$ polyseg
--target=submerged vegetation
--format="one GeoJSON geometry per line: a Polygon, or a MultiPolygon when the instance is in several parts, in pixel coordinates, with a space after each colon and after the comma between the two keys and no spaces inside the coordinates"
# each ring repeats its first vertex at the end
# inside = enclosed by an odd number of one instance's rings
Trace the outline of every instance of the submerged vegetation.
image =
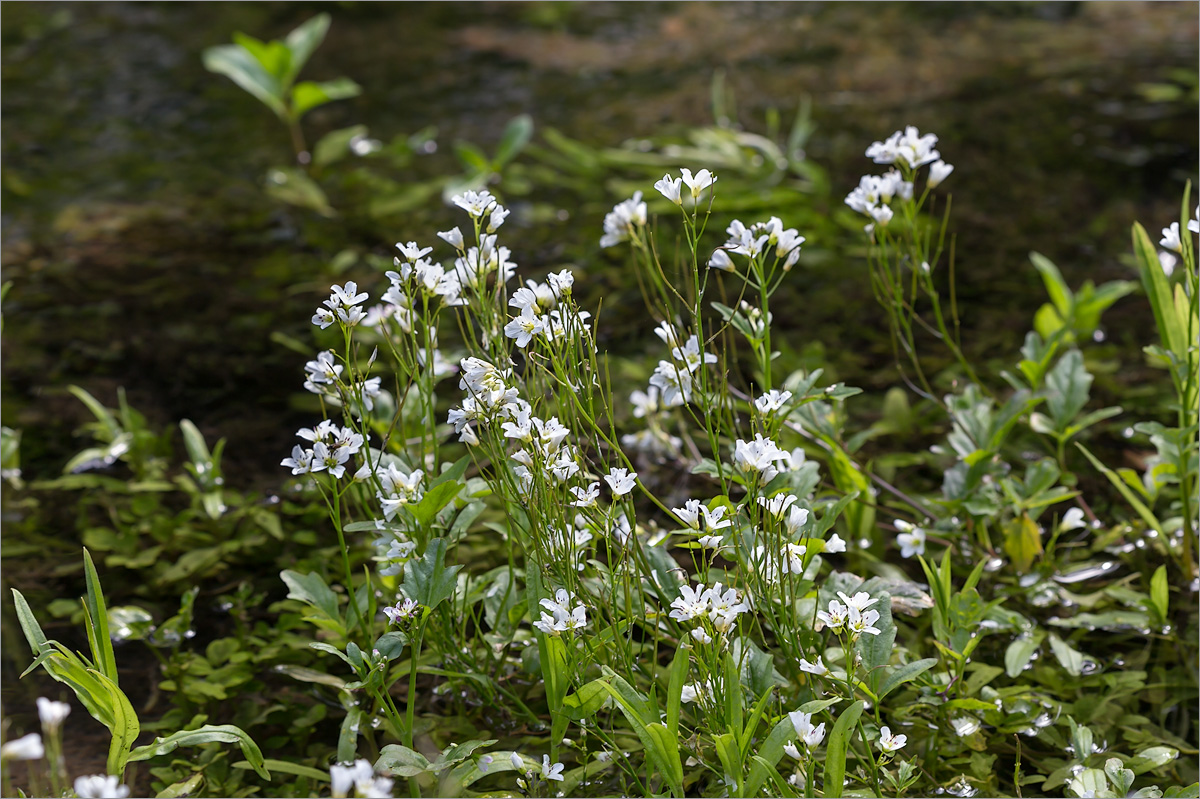
{"type": "MultiPolygon", "coordinates": [[[[911,126],[862,148],[875,167],[855,185],[839,185],[804,152],[815,131],[804,103],[787,129],[775,113],[760,135],[724,123],[692,131],[686,142],[649,140],[636,147],[596,148],[516,116],[491,151],[460,141],[458,175],[418,177],[410,166],[434,139],[431,131],[377,141],[362,124],[330,131],[308,146],[304,113],[360,91],[349,78],[308,82],[299,75],[330,26],[322,14],[276,42],[239,35],[204,60],[273,111],[292,146],[290,161],[267,172],[263,200],[361,231],[402,223],[403,239],[386,258],[365,241],[343,243],[318,293],[310,275],[295,293],[314,300],[307,334],[275,333],[294,356],[295,409],[308,419],[283,451],[276,491],[265,496],[228,484],[226,448],[185,418],[175,431],[154,426],[119,393],[115,409],[78,386],[70,391],[95,419],[82,432],[92,440],[50,480],[21,472],[21,430],[2,429],[6,559],[59,558],[62,576],[83,573],[84,598],[53,597],[14,576],[6,648],[28,650],[22,674],[66,702],[38,700],[40,732],[4,740],[4,795],[419,796],[1197,796],[1197,550],[1200,293],[1191,185],[1184,189],[1179,216],[1156,237],[1134,224],[1129,279],[1072,286],[1049,257],[1029,256],[1048,296],[1030,305],[1023,344],[996,361],[976,358],[960,280],[950,189],[971,176],[949,164],[967,153],[911,126]],[[881,395],[846,384],[820,356],[789,341],[787,318],[807,313],[804,274],[833,267],[868,285],[877,306],[848,308],[891,364],[881,395]],[[1139,354],[1156,380],[1126,408],[1096,402],[1092,385],[1118,365],[1099,354],[1104,319],[1118,304],[1140,304],[1157,335],[1139,354]],[[103,761],[91,776],[63,753],[85,721],[79,707],[104,727],[103,761]],[[587,239],[591,265],[525,266],[529,239],[554,252],[556,237],[587,239]],[[586,230],[544,209],[596,201],[596,184],[613,207],[586,230]],[[404,221],[441,201],[457,216],[445,231],[404,221]],[[1134,464],[1115,461],[1114,430],[1144,447],[1134,464]]],[[[712,88],[718,121],[732,96],[721,78],[712,88]]]]}

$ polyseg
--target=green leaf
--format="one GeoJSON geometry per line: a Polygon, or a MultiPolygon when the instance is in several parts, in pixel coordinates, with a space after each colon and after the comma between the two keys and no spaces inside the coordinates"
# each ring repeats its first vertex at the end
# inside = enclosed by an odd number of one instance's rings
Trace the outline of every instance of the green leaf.
{"type": "Polygon", "coordinates": [[[435,516],[455,498],[463,486],[455,480],[432,485],[425,493],[421,500],[414,505],[409,505],[407,509],[422,527],[428,526],[435,516]]]}
{"type": "Polygon", "coordinates": [[[127,758],[128,762],[136,762],[167,754],[182,746],[193,746],[216,742],[238,744],[246,760],[257,774],[266,780],[270,780],[270,774],[266,768],[260,749],[244,731],[234,725],[205,725],[195,730],[180,731],[164,738],[159,738],[152,744],[134,749],[127,758]]]}
{"type": "Polygon", "coordinates": [[[155,795],[157,799],[177,799],[180,797],[188,797],[196,795],[203,783],[205,774],[201,771],[195,773],[188,779],[171,784],[155,795]]]}
{"type": "Polygon", "coordinates": [[[1141,751],[1126,763],[1126,767],[1137,776],[1148,771],[1162,767],[1178,758],[1179,752],[1176,748],[1164,746],[1154,746],[1141,751]]]}
{"type": "Polygon", "coordinates": [[[339,608],[337,595],[325,584],[323,577],[313,571],[304,576],[292,570],[283,570],[280,575],[289,588],[288,598],[300,601],[317,611],[320,615],[311,619],[327,621],[332,624],[332,628],[344,633],[345,627],[339,608]]]}
{"type": "Polygon", "coordinates": [[[737,795],[742,795],[743,773],[740,750],[733,734],[727,732],[713,736],[713,741],[719,759],[726,774],[736,779],[739,790],[737,795]]]}
{"type": "Polygon", "coordinates": [[[313,164],[317,167],[324,167],[341,160],[351,153],[350,146],[354,139],[367,136],[369,128],[360,124],[332,131],[324,135],[313,147],[313,164]]]}
{"type": "Polygon", "coordinates": [[[672,735],[677,737],[680,717],[682,689],[687,679],[690,662],[690,648],[681,644],[676,650],[670,669],[667,699],[667,726],[672,735]]]}
{"type": "Polygon", "coordinates": [[[1165,624],[1168,618],[1169,600],[1168,583],[1165,565],[1160,565],[1151,578],[1150,595],[1150,602],[1160,622],[1165,624]]]}
{"type": "Polygon", "coordinates": [[[242,44],[231,44],[211,47],[203,52],[203,61],[205,68],[212,72],[224,75],[232,80],[240,87],[262,102],[280,118],[286,120],[287,112],[283,99],[284,88],[278,77],[270,73],[251,51],[242,44]]]}
{"type": "Polygon", "coordinates": [[[1084,655],[1054,634],[1050,634],[1048,637],[1051,648],[1055,656],[1067,672],[1073,676],[1081,676],[1082,668],[1084,661],[1084,655]]]}
{"type": "Polygon", "coordinates": [[[580,721],[591,717],[601,709],[608,695],[603,679],[596,679],[584,685],[575,692],[564,697],[562,704],[562,709],[572,721],[580,721]]]}
{"type": "Polygon", "coordinates": [[[335,216],[335,210],[329,205],[327,197],[319,185],[302,170],[294,167],[273,168],[266,177],[265,190],[268,195],[282,202],[302,208],[306,208],[326,217],[335,216]]]}
{"type": "MultiPolygon", "coordinates": [[[[331,777],[328,771],[286,761],[273,759],[265,759],[262,764],[271,771],[309,778],[321,782],[330,782],[331,777]]],[[[240,761],[232,764],[233,769],[250,770],[255,767],[247,761],[240,761]]]]}
{"type": "Polygon", "coordinates": [[[1072,315],[1074,303],[1074,295],[1054,263],[1044,256],[1036,252],[1030,252],[1030,260],[1041,275],[1048,294],[1056,310],[1064,321],[1069,321],[1072,315]]]}
{"type": "Polygon", "coordinates": [[[357,747],[358,732],[362,719],[362,711],[360,707],[355,706],[348,709],[340,727],[336,751],[337,762],[348,762],[354,760],[357,747]]]}
{"type": "Polygon", "coordinates": [[[1014,566],[1020,575],[1027,573],[1031,567],[1034,559],[1043,552],[1041,533],[1037,525],[1028,514],[1024,513],[1018,518],[1014,518],[1004,525],[1005,532],[1004,547],[1006,553],[1012,560],[1014,566]]]}
{"type": "Polygon", "coordinates": [[[452,597],[456,588],[456,573],[461,569],[461,565],[446,567],[443,562],[446,554],[447,544],[444,539],[437,538],[430,541],[422,558],[410,558],[404,565],[403,572],[404,578],[400,588],[407,597],[415,600],[425,607],[432,609],[443,601],[452,597]]]}
{"type": "Polygon", "coordinates": [[[1019,635],[1011,642],[1005,653],[1005,673],[1011,678],[1016,678],[1022,673],[1045,637],[1045,633],[1039,632],[1019,635]]]}
{"type": "Polygon", "coordinates": [[[1135,223],[1132,228],[1133,246],[1141,274],[1142,282],[1151,305],[1163,346],[1182,360],[1186,359],[1188,341],[1180,321],[1175,312],[1170,284],[1161,266],[1155,246],[1143,227],[1139,223],[1135,223]]]}
{"type": "Polygon", "coordinates": [[[473,755],[475,751],[483,747],[490,746],[496,743],[497,739],[473,739],[460,743],[450,743],[430,767],[431,772],[439,773],[460,763],[473,755]]]}
{"type": "Polygon", "coordinates": [[[293,88],[291,99],[291,114],[294,119],[298,119],[310,110],[333,101],[355,97],[362,93],[361,87],[351,79],[342,77],[331,81],[319,82],[306,81],[298,84],[293,88]]]}
{"type": "Polygon", "coordinates": [[[680,797],[684,795],[682,784],[683,775],[676,736],[671,736],[665,725],[657,722],[648,723],[651,711],[646,702],[624,679],[604,667],[605,677],[612,682],[601,682],[602,686],[614,699],[641,742],[653,766],[667,781],[674,795],[680,797]]]}
{"type": "Polygon", "coordinates": [[[290,85],[315,50],[324,40],[331,22],[330,16],[326,13],[321,13],[308,20],[289,33],[284,42],[286,47],[290,54],[289,68],[286,73],[285,85],[290,85]]]}
{"type": "Polygon", "coordinates": [[[87,594],[84,607],[89,624],[88,629],[88,636],[92,651],[93,660],[100,672],[115,685],[119,684],[114,652],[108,625],[108,613],[97,573],[87,548],[83,549],[87,594]]]}
{"type": "Polygon", "coordinates": [[[829,735],[823,772],[825,797],[842,797],[844,789],[847,753],[851,739],[855,731],[855,725],[861,715],[863,707],[860,701],[853,701],[838,717],[829,735]]]}
{"type": "Polygon", "coordinates": [[[126,696],[116,684],[98,670],[88,670],[108,694],[113,721],[108,725],[112,736],[107,763],[108,773],[113,776],[123,777],[125,764],[129,756],[129,748],[135,742],[140,730],[140,724],[135,711],[126,696]]]}
{"type": "Polygon", "coordinates": [[[881,700],[897,687],[914,679],[922,673],[937,665],[938,661],[936,658],[926,658],[896,668],[890,672],[877,693],[877,698],[881,700]]]}
{"type": "Polygon", "coordinates": [[[534,127],[532,118],[525,113],[510,120],[507,124],[497,147],[496,153],[492,163],[492,167],[496,172],[517,156],[530,140],[534,127]]]}
{"type": "Polygon", "coordinates": [[[1090,395],[1090,388],[1093,378],[1084,366],[1082,354],[1077,349],[1070,349],[1058,362],[1046,377],[1047,407],[1054,422],[1056,431],[1063,431],[1086,405],[1090,395]]]}
{"type": "Polygon", "coordinates": [[[395,631],[391,631],[382,635],[375,643],[373,648],[390,661],[399,657],[402,652],[404,647],[408,644],[408,637],[403,632],[395,631]]]}

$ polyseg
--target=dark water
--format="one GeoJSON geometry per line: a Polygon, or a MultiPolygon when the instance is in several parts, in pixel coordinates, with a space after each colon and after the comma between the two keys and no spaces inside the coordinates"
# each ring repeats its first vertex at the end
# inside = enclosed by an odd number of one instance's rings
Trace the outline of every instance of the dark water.
{"type": "MultiPolygon", "coordinates": [[[[334,15],[331,33],[304,73],[315,80],[348,75],[364,86],[363,96],[318,110],[305,120],[310,140],[331,129],[363,121],[382,140],[437,125],[439,150],[412,165],[414,178],[454,171],[451,143],[462,138],[492,149],[506,121],[520,112],[598,146],[712,122],[709,96],[714,70],[725,70],[743,125],[760,130],[768,106],[790,111],[807,94],[818,126],[807,152],[832,175],[831,213],[870,164],[861,155],[867,144],[908,123],[939,133],[943,155],[952,163],[961,297],[968,350],[995,370],[1009,366],[1044,294],[1026,256],[1034,248],[1056,260],[1072,283],[1132,276],[1122,259],[1135,218],[1154,230],[1176,217],[1182,184],[1197,171],[1197,4],[711,3],[283,4],[17,3],[2,5],[3,271],[14,284],[5,306],[2,422],[25,431],[23,454],[27,476],[50,476],[78,445],[69,432],[87,417],[63,387],[78,382],[112,405],[118,385],[159,425],[189,416],[211,437],[230,437],[225,463],[231,480],[271,483],[296,427],[311,420],[294,406],[303,358],[269,339],[274,330],[311,342],[307,319],[329,279],[324,267],[346,245],[386,253],[395,240],[427,237],[448,214],[436,202],[386,226],[353,217],[328,221],[269,200],[261,192],[262,175],[290,157],[286,132],[258,102],[201,66],[200,52],[238,30],[276,38],[321,9],[334,15]],[[1177,99],[1144,87],[1150,83],[1176,85],[1177,99]]],[[[789,302],[803,303],[803,313],[784,313],[789,341],[825,357],[840,379],[875,389],[896,382],[861,261],[798,273],[789,302]]],[[[573,241],[566,252],[544,247],[545,233],[505,228],[524,268],[570,259],[601,278],[604,263],[594,248],[604,207],[597,200],[552,231],[573,241]]],[[[1153,329],[1148,309],[1134,298],[1114,308],[1105,319],[1108,356],[1120,374],[1097,377],[1100,395],[1162,376],[1142,370],[1138,353],[1153,329]]]]}

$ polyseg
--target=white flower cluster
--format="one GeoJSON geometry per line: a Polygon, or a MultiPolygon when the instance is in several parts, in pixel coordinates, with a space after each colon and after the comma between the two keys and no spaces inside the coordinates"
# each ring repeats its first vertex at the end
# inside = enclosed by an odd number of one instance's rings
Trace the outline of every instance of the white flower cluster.
{"type": "Polygon", "coordinates": [[[557,636],[565,632],[583,628],[587,625],[586,610],[584,604],[578,604],[571,610],[570,605],[575,599],[572,594],[564,589],[558,589],[554,599],[545,598],[540,601],[540,606],[546,609],[541,614],[540,620],[534,623],[535,628],[547,635],[557,636]]]}
{"type": "Polygon", "coordinates": [[[781,449],[772,439],[756,434],[754,439],[750,441],[736,439],[733,457],[735,467],[752,480],[764,484],[768,483],[783,470],[791,470],[793,461],[793,455],[781,449]]]}
{"type": "Polygon", "coordinates": [[[356,325],[365,318],[365,313],[360,306],[368,297],[367,292],[359,293],[356,282],[348,281],[344,286],[332,285],[330,298],[324,301],[324,308],[317,308],[311,321],[324,330],[336,321],[340,322],[348,327],[356,325]]]}
{"type": "MultiPolygon", "coordinates": [[[[403,506],[419,502],[423,497],[423,488],[424,470],[417,469],[407,474],[394,463],[390,463],[385,467],[375,463],[374,475],[380,487],[376,494],[381,504],[386,519],[390,521],[403,506]]],[[[356,479],[370,479],[372,471],[365,463],[355,475],[356,479]]]]}
{"type": "Polygon", "coordinates": [[[639,190],[629,199],[617,204],[606,216],[603,223],[604,234],[600,240],[600,248],[608,248],[630,239],[635,233],[638,228],[645,226],[647,219],[647,208],[642,199],[642,194],[639,190]]]}
{"type": "Polygon", "coordinates": [[[827,627],[837,634],[847,631],[852,641],[857,639],[864,633],[879,635],[881,630],[873,626],[880,618],[879,612],[868,607],[878,602],[878,598],[871,598],[867,592],[857,592],[852,598],[839,590],[838,595],[842,601],[830,600],[828,604],[828,611],[818,611],[817,618],[827,627]]]}
{"type": "Polygon", "coordinates": [[[692,400],[694,374],[704,365],[716,363],[718,357],[702,350],[696,335],[691,335],[681,347],[679,340],[679,334],[671,324],[663,321],[654,331],[657,336],[671,348],[672,361],[661,360],[650,379],[650,386],[657,390],[662,406],[667,408],[685,405],[692,400]]]}
{"type": "Polygon", "coordinates": [[[717,177],[707,169],[701,169],[694,176],[689,168],[681,168],[681,178],[672,178],[669,173],[655,183],[654,188],[669,200],[677,205],[683,206],[682,186],[687,185],[693,203],[698,200],[702,193],[716,182],[717,177]]]}
{"type": "Polygon", "coordinates": [[[763,253],[773,251],[776,258],[783,260],[783,270],[790,270],[799,259],[801,246],[806,240],[795,228],[785,229],[780,219],[772,216],[767,222],[758,222],[747,228],[740,220],[734,220],[727,229],[728,239],[722,248],[715,251],[707,266],[725,271],[734,271],[735,267],[728,253],[732,253],[745,256],[753,260],[763,253]]]}
{"type": "Polygon", "coordinates": [[[323,420],[317,427],[301,429],[297,432],[298,436],[313,443],[312,449],[305,449],[298,445],[294,447],[290,458],[282,459],[280,466],[292,468],[292,475],[298,475],[326,471],[336,478],[342,478],[347,463],[352,455],[358,452],[364,444],[364,437],[349,427],[341,427],[330,420],[323,420]]]}
{"type": "Polygon", "coordinates": [[[569,269],[548,275],[546,283],[540,284],[532,280],[526,281],[526,286],[515,290],[508,304],[519,311],[504,328],[505,335],[514,340],[518,348],[524,348],[535,338],[542,338],[550,341],[576,335],[582,330],[582,326],[591,315],[587,312],[569,312],[557,307],[561,300],[571,294],[575,278],[569,269]]]}
{"type": "MultiPolygon", "coordinates": [[[[691,499],[686,501],[683,507],[673,508],[672,511],[684,525],[694,530],[706,532],[710,536],[718,531],[731,527],[732,523],[731,519],[724,518],[729,507],[723,505],[710,509],[698,500],[691,499]]],[[[702,545],[705,545],[706,536],[700,539],[702,545]]],[[[720,536],[716,536],[716,542],[719,546],[720,536]]]]}
{"type": "MultiPolygon", "coordinates": [[[[810,750],[819,745],[825,736],[825,726],[824,722],[814,727],[812,723],[812,714],[802,712],[798,710],[789,712],[789,718],[800,741],[810,750]]],[[[788,744],[785,748],[786,752],[795,759],[800,759],[801,755],[794,745],[788,744]]]]}
{"type": "MultiPolygon", "coordinates": [[[[510,761],[514,770],[521,774],[517,779],[517,784],[523,791],[528,792],[530,783],[534,778],[534,771],[527,767],[523,758],[518,753],[514,752],[510,754],[510,761]]],[[[550,764],[549,756],[543,754],[540,775],[543,780],[564,781],[563,771],[565,767],[563,763],[550,764]]]]}
{"type": "Polygon", "coordinates": [[[364,798],[391,797],[393,779],[375,775],[373,767],[368,760],[360,759],[349,765],[335,764],[330,767],[331,789],[333,797],[351,797],[350,790],[354,791],[354,796],[364,798]]]}
{"type": "Polygon", "coordinates": [[[894,215],[890,205],[893,198],[898,197],[902,200],[911,200],[913,196],[913,183],[904,180],[899,171],[893,169],[881,176],[865,175],[860,179],[860,184],[845,198],[845,204],[857,212],[870,217],[881,226],[886,226],[894,215]]]}
{"type": "Polygon", "coordinates": [[[74,789],[76,796],[80,799],[123,799],[130,796],[130,790],[128,786],[120,784],[118,777],[109,775],[92,775],[77,777],[74,782],[74,789]]]}
{"type": "Polygon", "coordinates": [[[458,270],[448,270],[442,265],[425,258],[432,248],[421,248],[414,242],[396,244],[403,257],[394,257],[394,264],[399,271],[389,271],[385,273],[391,285],[381,298],[389,305],[383,315],[394,314],[403,329],[410,330],[414,306],[413,296],[423,296],[428,300],[439,300],[449,307],[466,304],[460,295],[463,286],[458,270]]]}
{"type": "MultiPolygon", "coordinates": [[[[738,615],[749,611],[749,605],[734,588],[725,589],[719,581],[707,590],[702,582],[694,587],[686,585],[680,586],[680,596],[671,603],[672,610],[669,617],[682,622],[689,622],[699,619],[709,621],[715,631],[722,634],[728,632],[736,622],[738,615]]],[[[702,628],[697,628],[691,631],[691,635],[701,643],[709,643],[713,638],[702,628]]]]}
{"type": "Polygon", "coordinates": [[[400,624],[405,621],[415,618],[420,611],[421,606],[415,599],[407,598],[402,601],[398,602],[396,606],[386,606],[382,608],[382,611],[392,624],[400,624]]]}
{"type": "Polygon", "coordinates": [[[887,140],[874,142],[866,151],[866,156],[878,164],[897,164],[901,170],[893,169],[882,176],[862,176],[859,185],[847,196],[845,203],[854,210],[874,220],[866,228],[870,233],[876,225],[886,226],[895,215],[889,204],[897,197],[908,202],[913,196],[913,183],[904,177],[911,177],[921,166],[930,165],[925,185],[930,189],[934,188],[946,179],[955,168],[940,159],[940,153],[934,148],[939,138],[933,134],[921,135],[915,126],[907,126],[904,131],[896,131],[887,140]]]}
{"type": "MultiPolygon", "coordinates": [[[[402,572],[404,563],[411,557],[415,550],[416,544],[400,534],[389,532],[376,539],[373,543],[378,553],[374,559],[379,563],[378,573],[383,576],[390,576],[397,575],[402,572]]],[[[377,520],[376,525],[382,529],[383,523],[377,520]]]]}

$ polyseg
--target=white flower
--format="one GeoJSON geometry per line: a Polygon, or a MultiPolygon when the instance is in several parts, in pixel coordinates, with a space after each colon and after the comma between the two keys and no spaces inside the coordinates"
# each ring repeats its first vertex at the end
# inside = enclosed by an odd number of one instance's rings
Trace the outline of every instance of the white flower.
{"type": "Polygon", "coordinates": [[[694,684],[686,684],[682,686],[681,697],[681,702],[685,704],[691,703],[695,701],[699,695],[698,687],[694,684]]]}
{"type": "Polygon", "coordinates": [[[550,288],[556,298],[560,298],[572,293],[574,281],[574,274],[568,269],[564,269],[556,273],[552,273],[547,276],[547,280],[550,288]]]}
{"type": "Polygon", "coordinates": [[[880,614],[872,609],[861,611],[851,605],[848,610],[848,618],[846,626],[850,633],[852,638],[856,638],[865,633],[876,635],[881,634],[881,630],[873,626],[880,618],[880,614]]]}
{"type": "Polygon", "coordinates": [[[585,488],[578,486],[571,486],[570,491],[577,498],[569,504],[575,507],[588,507],[594,505],[599,496],[599,482],[592,482],[585,488]]]}
{"type": "Polygon", "coordinates": [[[902,532],[897,535],[897,543],[901,546],[901,557],[910,558],[916,555],[924,554],[925,550],[926,536],[925,530],[902,520],[896,519],[893,525],[902,532]]]}
{"type": "Polygon", "coordinates": [[[466,191],[461,195],[454,196],[451,200],[454,204],[467,211],[469,215],[476,218],[481,217],[497,200],[486,190],[478,192],[472,191],[466,191]]]}
{"type": "Polygon", "coordinates": [[[416,242],[401,243],[397,242],[395,246],[409,263],[413,263],[420,259],[432,251],[432,247],[420,248],[416,242]]]}
{"type": "Polygon", "coordinates": [[[698,542],[704,549],[717,549],[721,548],[723,541],[722,536],[716,535],[707,535],[699,538],[698,542]]]}
{"type": "Polygon", "coordinates": [[[543,755],[542,770],[542,777],[547,780],[564,781],[563,771],[565,766],[561,762],[551,765],[548,755],[543,755]]]}
{"type": "Polygon", "coordinates": [[[612,468],[608,475],[604,475],[604,480],[608,483],[612,491],[615,496],[622,496],[630,493],[636,484],[637,472],[630,473],[627,469],[621,468],[612,468]]]}
{"type": "Polygon", "coordinates": [[[951,723],[957,735],[961,737],[967,737],[978,731],[981,727],[980,722],[973,717],[965,716],[951,719],[951,723]]]}
{"type": "Polygon", "coordinates": [[[686,368],[682,368],[676,363],[672,361],[661,360],[650,379],[650,385],[660,391],[663,407],[673,407],[683,405],[691,401],[692,389],[692,375],[686,368]]]}
{"type": "Polygon", "coordinates": [[[822,658],[818,656],[813,664],[802,658],[800,659],[799,664],[802,671],[819,676],[824,676],[830,673],[829,669],[823,662],[822,658]]]}
{"type": "Polygon", "coordinates": [[[518,753],[512,752],[510,755],[510,763],[516,771],[520,772],[525,770],[525,765],[524,761],[518,753]]]}
{"type": "Polygon", "coordinates": [[[798,737],[808,749],[812,749],[821,743],[825,735],[825,723],[814,727],[811,722],[812,715],[798,711],[789,712],[789,717],[798,737]]]}
{"type": "Polygon", "coordinates": [[[712,637],[701,628],[698,627],[691,630],[690,635],[697,641],[702,644],[708,644],[712,642],[712,637]]]}
{"type": "Polygon", "coordinates": [[[682,205],[682,199],[681,195],[682,181],[680,178],[673,178],[667,173],[663,178],[654,184],[654,188],[669,200],[677,205],[682,205]]]}
{"type": "Polygon", "coordinates": [[[903,747],[907,740],[907,736],[902,734],[896,735],[892,734],[889,727],[885,726],[880,730],[880,737],[877,743],[880,750],[885,753],[894,753],[903,747]]]}
{"type": "Polygon", "coordinates": [[[772,388],[768,393],[762,395],[755,399],[754,404],[761,414],[767,415],[779,410],[793,397],[792,392],[788,391],[780,392],[772,388]]]}
{"type": "Polygon", "coordinates": [[[79,776],[74,782],[74,792],[81,799],[123,799],[131,794],[128,786],[121,785],[117,777],[104,775],[79,776]]]}
{"type": "Polygon", "coordinates": [[[716,355],[701,351],[697,336],[691,335],[683,347],[675,347],[672,351],[672,357],[685,365],[689,373],[693,373],[703,364],[717,363],[716,355]]]}
{"type": "Polygon", "coordinates": [[[1170,227],[1162,229],[1163,237],[1158,244],[1164,248],[1182,254],[1182,244],[1180,236],[1179,222],[1173,222],[1170,227]]]}
{"type": "Polygon", "coordinates": [[[293,475],[307,474],[315,470],[313,462],[314,454],[313,450],[306,450],[297,445],[293,447],[292,457],[283,459],[280,465],[291,468],[293,475]]]}
{"type": "Polygon", "coordinates": [[[784,752],[794,759],[798,760],[802,759],[802,754],[798,748],[794,744],[790,742],[784,745],[784,752]]]}
{"type": "Polygon", "coordinates": [[[824,552],[828,554],[840,553],[846,551],[846,543],[839,535],[835,533],[825,542],[824,552]]]}
{"type": "Polygon", "coordinates": [[[1158,253],[1158,258],[1165,275],[1169,277],[1172,275],[1177,262],[1176,256],[1161,249],[1158,253]]]}
{"type": "Polygon", "coordinates": [[[680,586],[680,596],[671,603],[672,611],[669,616],[679,621],[690,621],[695,618],[706,614],[709,608],[707,595],[704,590],[704,584],[700,583],[694,588],[687,585],[680,586]]]}
{"type": "Polygon", "coordinates": [[[1198,205],[1196,211],[1195,217],[1191,220],[1188,221],[1187,227],[1190,232],[1195,233],[1200,233],[1200,205],[1198,205]]]}
{"type": "Polygon", "coordinates": [[[631,198],[616,205],[606,216],[603,224],[604,234],[600,241],[601,248],[608,248],[629,239],[637,227],[645,226],[647,213],[646,205],[642,200],[642,194],[639,190],[631,198]]]}
{"type": "Polygon", "coordinates": [[[464,246],[464,238],[460,229],[456,226],[448,231],[437,232],[437,235],[456,249],[462,250],[464,246]]]}
{"type": "Polygon", "coordinates": [[[765,510],[775,516],[780,516],[797,500],[797,496],[790,494],[778,494],[770,498],[764,497],[759,497],[757,501],[765,510]]]}
{"type": "Polygon", "coordinates": [[[0,759],[33,760],[42,758],[45,754],[41,736],[37,733],[30,733],[22,737],[7,742],[0,746],[0,759]]]}
{"type": "Polygon", "coordinates": [[[1085,527],[1084,514],[1083,510],[1079,508],[1070,508],[1063,516],[1059,526],[1059,532],[1065,532],[1071,530],[1085,527]]]}
{"type": "Polygon", "coordinates": [[[701,506],[701,512],[703,516],[704,524],[704,528],[709,531],[714,531],[730,527],[732,524],[732,520],[723,518],[729,507],[722,505],[710,510],[707,506],[701,506]]]}
{"type": "Polygon", "coordinates": [[[504,222],[511,211],[498,204],[493,206],[486,229],[487,234],[494,233],[504,222]]]}
{"type": "Polygon", "coordinates": [[[730,272],[736,271],[736,268],[732,260],[724,249],[716,249],[713,253],[708,262],[708,267],[730,272]]]}
{"type": "Polygon", "coordinates": [[[840,633],[846,624],[848,609],[836,600],[830,600],[828,604],[828,611],[817,611],[817,618],[827,627],[836,633],[840,633]]]}
{"type": "Polygon", "coordinates": [[[37,700],[37,707],[40,720],[43,727],[50,729],[58,729],[72,709],[69,704],[48,699],[40,696],[37,700]]]}
{"type": "Polygon", "coordinates": [[[954,170],[954,166],[946,163],[942,160],[938,160],[930,165],[927,181],[928,188],[934,188],[946,179],[954,170]]]}
{"type": "Polygon", "coordinates": [[[869,209],[869,213],[878,225],[882,227],[887,225],[894,215],[893,212],[889,206],[880,206],[869,209]]]}
{"type": "Polygon", "coordinates": [[[511,321],[503,328],[506,337],[514,339],[518,348],[525,348],[534,337],[544,332],[545,324],[542,318],[535,315],[529,307],[523,309],[519,316],[512,317],[511,321]]]}
{"type": "Polygon", "coordinates": [[[337,382],[343,370],[343,366],[335,362],[336,355],[330,350],[318,353],[316,359],[306,363],[305,368],[307,377],[304,387],[311,392],[321,394],[324,390],[321,386],[333,384],[337,382]]]}
{"type": "Polygon", "coordinates": [[[853,597],[847,596],[844,592],[838,591],[838,595],[841,599],[848,607],[861,612],[878,602],[878,598],[871,598],[867,592],[856,592],[853,597]]]}
{"type": "Polygon", "coordinates": [[[719,631],[724,631],[737,616],[749,610],[749,605],[742,599],[734,587],[723,591],[723,585],[719,582],[708,589],[701,598],[709,608],[709,616],[719,631]]]}
{"type": "Polygon", "coordinates": [[[783,563],[783,573],[802,574],[803,570],[803,556],[807,550],[805,546],[792,543],[789,543],[784,546],[782,553],[783,563]]]}
{"type": "Polygon", "coordinates": [[[682,181],[690,189],[693,200],[698,199],[704,190],[708,188],[716,182],[717,177],[706,169],[701,169],[694,177],[688,168],[681,169],[682,181]]]}
{"type": "Polygon", "coordinates": [[[700,525],[700,514],[702,505],[700,501],[695,499],[686,500],[684,507],[680,508],[673,508],[672,510],[684,525],[693,529],[699,529],[700,525]]]}

